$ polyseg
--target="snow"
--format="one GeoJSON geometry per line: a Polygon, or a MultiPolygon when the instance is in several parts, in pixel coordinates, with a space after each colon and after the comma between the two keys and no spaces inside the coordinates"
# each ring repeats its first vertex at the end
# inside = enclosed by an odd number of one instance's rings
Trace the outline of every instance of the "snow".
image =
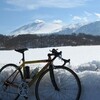
{"type": "MultiPolygon", "coordinates": [[[[71,59],[71,65],[75,66],[86,63],[86,62],[90,62],[92,61],[99,60],[100,62],[100,46],[69,46],[65,47],[54,47],[39,49],[40,48],[33,49],[29,49],[29,50],[25,52],[25,56],[26,60],[30,60],[41,59],[46,59],[47,57],[48,52],[49,54],[49,50],[53,49],[54,48],[58,49],[58,51],[62,51],[62,57],[67,59],[71,59]]],[[[19,62],[21,59],[21,54],[13,50],[3,50],[5,51],[0,51],[0,63],[8,63],[10,62],[15,63],[19,63],[19,62]]]]}
{"type": "MultiPolygon", "coordinates": [[[[73,46],[68,46],[66,47],[56,47],[60,51],[62,51],[62,57],[67,59],[71,59],[71,65],[67,67],[69,67],[75,71],[79,77],[82,85],[82,91],[80,100],[100,100],[100,46],[75,46],[71,47],[73,46]]],[[[12,63],[19,64],[19,62],[21,58],[21,54],[12,50],[3,50],[5,51],[0,51],[0,64],[1,66],[7,63],[12,63]]],[[[29,49],[29,50],[25,52],[26,60],[28,60],[43,59],[47,58],[47,54],[52,48],[56,48],[54,47],[49,47],[51,48],[45,48],[29,49]]],[[[29,100],[35,100],[35,96],[34,98],[33,94],[30,94],[30,96],[29,100]]],[[[31,91],[30,89],[31,93],[35,92],[33,90],[34,86],[32,86],[31,91]]],[[[58,60],[54,63],[58,63],[59,58],[58,60]]]]}

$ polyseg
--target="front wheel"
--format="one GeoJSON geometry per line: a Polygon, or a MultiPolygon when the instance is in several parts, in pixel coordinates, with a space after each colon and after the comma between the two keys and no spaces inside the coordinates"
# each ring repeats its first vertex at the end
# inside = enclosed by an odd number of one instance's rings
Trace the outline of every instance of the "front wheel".
{"type": "Polygon", "coordinates": [[[36,99],[39,100],[79,100],[81,93],[81,83],[78,77],[75,72],[74,72],[69,68],[62,66],[55,66],[53,70],[55,78],[55,80],[57,85],[60,90],[59,91],[55,90],[51,81],[50,74],[50,69],[48,69],[42,73],[37,81],[36,85],[35,90],[36,99]]]}

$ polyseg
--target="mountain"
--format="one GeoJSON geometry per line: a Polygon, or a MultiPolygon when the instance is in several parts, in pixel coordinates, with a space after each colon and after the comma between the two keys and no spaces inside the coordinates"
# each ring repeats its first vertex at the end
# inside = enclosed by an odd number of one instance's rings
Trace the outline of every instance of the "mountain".
{"type": "Polygon", "coordinates": [[[67,34],[71,34],[75,32],[77,31],[75,30],[77,30],[82,26],[85,24],[79,23],[76,24],[70,24],[63,27],[62,30],[59,31],[54,33],[55,34],[62,34],[66,35],[67,34]]]}
{"type": "Polygon", "coordinates": [[[39,21],[36,21],[32,23],[25,25],[17,29],[10,33],[12,35],[27,34],[70,34],[75,33],[79,34],[77,33],[82,33],[94,35],[100,35],[100,21],[98,21],[86,24],[79,23],[75,24],[63,25],[62,23],[58,22],[47,23],[41,20],[37,20],[39,21]]]}
{"type": "Polygon", "coordinates": [[[65,28],[64,28],[60,31],[55,33],[58,34],[67,34],[78,33],[76,34],[83,33],[93,35],[100,35],[100,21],[96,21],[96,22],[89,23],[84,25],[80,23],[81,24],[74,24],[70,25],[65,28]],[[71,26],[72,26],[72,27],[71,28],[71,26]]]}
{"type": "Polygon", "coordinates": [[[42,27],[44,24],[43,22],[39,22],[37,23],[33,23],[26,25],[23,26],[17,29],[10,33],[13,34],[17,35],[20,34],[28,34],[33,33],[42,27]]]}
{"type": "Polygon", "coordinates": [[[83,25],[78,23],[79,24],[73,24],[65,25],[58,21],[57,23],[57,21],[49,23],[47,23],[41,20],[37,20],[39,21],[36,21],[32,23],[25,25],[11,32],[10,35],[14,35],[25,34],[70,34],[74,32],[80,27],[83,25]]]}
{"type": "Polygon", "coordinates": [[[62,29],[63,25],[62,27],[62,24],[55,22],[51,23],[47,23],[41,20],[38,20],[34,22],[23,26],[17,29],[10,33],[10,35],[14,35],[25,34],[47,34],[57,32],[62,29]]]}
{"type": "Polygon", "coordinates": [[[95,21],[97,22],[93,22],[88,24],[81,27],[74,32],[78,33],[83,33],[95,35],[100,35],[100,21],[95,21]]]}

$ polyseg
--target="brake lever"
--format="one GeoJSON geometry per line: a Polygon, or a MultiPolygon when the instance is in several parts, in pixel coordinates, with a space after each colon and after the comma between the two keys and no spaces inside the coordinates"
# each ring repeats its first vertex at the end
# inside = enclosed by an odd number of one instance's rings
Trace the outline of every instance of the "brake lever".
{"type": "Polygon", "coordinates": [[[61,66],[63,66],[67,63],[69,63],[70,66],[70,59],[67,60],[62,58],[61,60],[65,61],[63,62],[65,63],[61,66]]]}

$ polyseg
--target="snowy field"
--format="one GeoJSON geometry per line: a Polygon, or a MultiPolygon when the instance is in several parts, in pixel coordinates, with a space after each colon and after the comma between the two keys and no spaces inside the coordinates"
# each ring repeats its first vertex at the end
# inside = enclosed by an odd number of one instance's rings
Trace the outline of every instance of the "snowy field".
{"type": "MultiPolygon", "coordinates": [[[[60,51],[62,51],[62,57],[67,59],[71,59],[71,63],[69,67],[75,71],[78,75],[81,81],[82,85],[82,90],[81,99],[79,100],[100,100],[100,46],[79,46],[73,47],[70,46],[66,47],[55,47],[60,51]]],[[[0,65],[1,65],[0,67],[2,67],[2,65],[9,63],[13,63],[18,64],[21,58],[21,54],[17,52],[16,52],[13,50],[5,50],[3,51],[4,50],[0,51],[0,65]]],[[[26,60],[44,59],[48,58],[47,57],[47,53],[49,53],[49,50],[53,49],[51,48],[44,48],[40,49],[38,48],[36,49],[30,49],[27,51],[25,53],[26,60]]],[[[58,61],[55,62],[58,63],[58,61]]],[[[29,97],[32,98],[32,96],[29,97]]]]}

